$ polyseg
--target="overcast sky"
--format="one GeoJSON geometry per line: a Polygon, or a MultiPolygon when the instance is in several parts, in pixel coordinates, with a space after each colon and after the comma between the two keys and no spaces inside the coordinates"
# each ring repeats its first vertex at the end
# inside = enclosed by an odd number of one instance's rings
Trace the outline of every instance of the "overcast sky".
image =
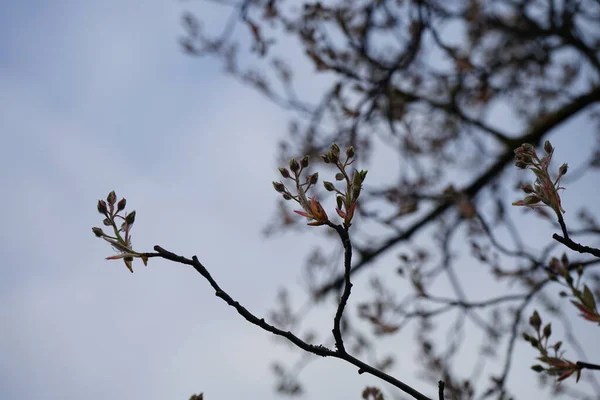
{"type": "MultiPolygon", "coordinates": [[[[247,323],[217,298],[202,277],[189,268],[154,259],[147,268],[137,261],[133,275],[121,263],[103,260],[114,252],[91,234],[90,227],[102,225],[95,203],[113,189],[128,200],[128,209],[138,211],[132,239],[136,249],[149,252],[155,243],[184,256],[196,254],[225,289],[258,315],[265,316],[282,284],[297,288],[303,258],[318,237],[310,232],[265,240],[259,233],[273,214],[275,196],[270,182],[277,178],[275,159],[276,140],[283,137],[288,119],[278,108],[225,75],[216,61],[183,56],[177,43],[183,4],[173,1],[17,2],[3,4],[0,16],[0,168],[2,223],[0,234],[0,399],[186,399],[193,393],[204,391],[207,399],[275,399],[270,362],[289,353],[287,347],[276,344],[271,335],[247,323]]],[[[358,398],[364,386],[376,382],[337,360],[318,359],[303,374],[311,398],[358,398]]],[[[405,380],[423,390],[431,388],[410,374],[414,370],[409,362],[399,366],[405,380]]],[[[409,351],[412,343],[407,337],[399,351],[409,351]]],[[[525,363],[535,354],[526,352],[525,363]]]]}

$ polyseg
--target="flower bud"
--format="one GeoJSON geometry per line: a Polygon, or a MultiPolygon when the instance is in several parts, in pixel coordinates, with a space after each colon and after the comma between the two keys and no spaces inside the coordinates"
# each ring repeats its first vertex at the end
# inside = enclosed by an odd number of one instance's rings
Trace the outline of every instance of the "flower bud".
{"type": "Polygon", "coordinates": [[[346,151],[346,155],[348,159],[353,158],[355,154],[355,150],[354,150],[353,146],[349,146],[346,151]]]}
{"type": "Polygon", "coordinates": [[[527,163],[526,163],[522,160],[516,160],[515,165],[517,168],[522,169],[526,169],[528,165],[527,163]]]}
{"type": "Polygon", "coordinates": [[[318,181],[318,172],[312,174],[309,179],[309,183],[312,185],[316,184],[318,181]]]}
{"type": "Polygon", "coordinates": [[[289,178],[290,176],[289,171],[285,168],[281,167],[280,169],[279,167],[279,171],[284,178],[289,178]]]}
{"type": "Polygon", "coordinates": [[[530,184],[522,184],[520,188],[527,194],[534,193],[534,189],[532,185],[530,184]]]}
{"type": "Polygon", "coordinates": [[[103,200],[99,200],[97,206],[98,212],[105,215],[108,213],[107,206],[106,202],[103,200]]]}
{"type": "Polygon", "coordinates": [[[541,323],[541,319],[537,311],[534,311],[534,312],[530,318],[529,321],[529,323],[534,329],[539,330],[541,323]]]}
{"type": "Polygon", "coordinates": [[[116,201],[116,194],[114,190],[110,192],[107,197],[107,203],[110,205],[114,205],[116,201]]]}
{"type": "Polygon", "coordinates": [[[300,166],[296,160],[292,158],[289,163],[290,170],[295,173],[299,171],[300,167],[300,166]]]}
{"type": "Polygon", "coordinates": [[[284,200],[291,200],[292,198],[289,194],[285,193],[283,193],[282,198],[283,196],[284,200]]]}
{"type": "Polygon", "coordinates": [[[108,218],[106,218],[103,220],[103,224],[106,226],[110,226],[112,225],[112,221],[108,218]]]}
{"type": "Polygon", "coordinates": [[[328,156],[330,160],[331,163],[337,164],[339,160],[339,150],[337,154],[336,152],[330,151],[328,154],[328,156]]]}
{"type": "Polygon", "coordinates": [[[551,327],[551,323],[549,323],[544,327],[543,332],[543,336],[547,338],[551,336],[551,331],[552,333],[551,327]]]}
{"type": "Polygon", "coordinates": [[[126,206],[126,200],[127,199],[123,198],[118,202],[117,207],[117,212],[124,210],[126,206]]]}
{"type": "Polygon", "coordinates": [[[337,154],[339,157],[340,150],[339,146],[335,143],[333,143],[330,148],[330,151],[333,153],[337,154]]]}
{"type": "Polygon", "coordinates": [[[324,162],[325,163],[327,164],[331,162],[330,157],[329,159],[329,154],[322,154],[321,157],[324,162]]]}
{"type": "Polygon", "coordinates": [[[541,201],[541,200],[538,196],[534,195],[529,195],[524,198],[524,201],[525,205],[532,205],[537,203],[541,201]]]}
{"type": "Polygon", "coordinates": [[[535,151],[534,147],[532,145],[528,143],[525,143],[521,145],[523,152],[531,154],[535,151]]]}
{"type": "Polygon", "coordinates": [[[274,188],[277,192],[282,193],[286,191],[285,185],[283,183],[279,182],[272,182],[274,188]]]}
{"type": "Polygon", "coordinates": [[[307,155],[303,157],[301,161],[301,167],[303,168],[307,168],[309,164],[309,155],[307,155]]]}
{"type": "Polygon", "coordinates": [[[544,371],[545,369],[544,367],[538,364],[531,366],[531,369],[539,373],[544,371]]]}
{"type": "Polygon", "coordinates": [[[335,189],[335,187],[331,182],[325,181],[323,183],[326,190],[329,191],[334,191],[335,189]]]}
{"type": "Polygon", "coordinates": [[[126,215],[125,220],[125,222],[129,225],[133,225],[134,221],[135,223],[136,212],[135,210],[130,213],[126,215]]]}
{"type": "Polygon", "coordinates": [[[102,229],[98,227],[93,227],[92,230],[96,237],[103,237],[104,235],[104,233],[102,229]]]}
{"type": "Polygon", "coordinates": [[[554,150],[549,140],[546,140],[544,144],[544,150],[547,154],[551,154],[553,151],[554,150]]]}
{"type": "Polygon", "coordinates": [[[559,169],[559,174],[562,176],[566,174],[568,169],[568,164],[564,163],[564,165],[563,163],[559,169]]]}
{"type": "Polygon", "coordinates": [[[335,176],[336,181],[340,181],[344,180],[344,175],[340,172],[341,173],[337,173],[335,176]]]}

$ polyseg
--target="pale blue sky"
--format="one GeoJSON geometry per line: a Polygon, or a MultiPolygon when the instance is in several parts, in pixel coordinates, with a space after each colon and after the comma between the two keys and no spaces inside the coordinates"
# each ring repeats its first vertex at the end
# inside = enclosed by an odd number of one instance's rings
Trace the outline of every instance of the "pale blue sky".
{"type": "MultiPolygon", "coordinates": [[[[275,399],[270,362],[289,354],[287,347],[275,344],[271,335],[249,325],[214,295],[204,280],[189,268],[154,259],[146,269],[138,262],[132,275],[120,263],[103,260],[113,251],[94,237],[89,228],[102,224],[95,203],[113,189],[128,200],[128,209],[138,210],[132,243],[143,252],[156,244],[189,257],[196,253],[226,290],[258,315],[267,315],[280,285],[297,289],[305,254],[320,237],[312,231],[265,240],[259,233],[273,213],[276,197],[270,182],[278,177],[275,162],[276,140],[284,137],[288,117],[258,94],[222,74],[220,65],[209,59],[196,59],[183,55],[177,43],[185,2],[163,1],[126,2],[112,0],[101,2],[4,2],[0,16],[0,173],[3,228],[0,232],[0,399],[187,399],[191,393],[205,391],[208,399],[275,399]]],[[[358,398],[364,386],[378,382],[337,361],[318,359],[303,374],[310,398],[358,398]]],[[[435,392],[413,375],[412,355],[398,365],[397,376],[420,389],[435,392]]],[[[531,391],[529,366],[534,353],[522,345],[525,380],[520,383],[517,369],[514,388],[531,391]]],[[[412,354],[412,336],[407,334],[392,343],[400,354],[412,354]]],[[[563,134],[561,156],[576,158],[578,147],[563,134]]],[[[329,316],[317,314],[312,321],[320,323],[324,338],[330,330],[329,316]]],[[[588,122],[579,121],[581,140],[592,143],[588,122]]],[[[217,21],[223,14],[201,13],[204,20],[217,21]]],[[[590,189],[589,183],[567,193],[590,189]]],[[[378,179],[375,165],[368,176],[378,179]]]]}

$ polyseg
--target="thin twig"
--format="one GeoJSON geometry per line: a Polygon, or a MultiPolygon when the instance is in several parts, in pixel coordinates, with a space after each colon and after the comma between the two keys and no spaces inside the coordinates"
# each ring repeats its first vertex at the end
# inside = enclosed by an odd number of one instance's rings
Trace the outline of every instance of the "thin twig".
{"type": "MultiPolygon", "coordinates": [[[[307,343],[289,331],[284,331],[273,326],[268,323],[262,318],[257,317],[236,301],[226,292],[220,287],[207,270],[194,255],[191,259],[181,256],[164,249],[158,245],[153,247],[156,253],[142,253],[141,255],[150,258],[157,257],[191,266],[206,279],[215,291],[215,295],[223,300],[229,305],[235,308],[238,313],[251,323],[269,332],[287,339],[301,349],[310,353],[324,357],[332,357],[344,360],[357,367],[360,373],[368,373],[381,379],[389,383],[418,400],[433,400],[412,387],[376,368],[354,357],[346,352],[339,349],[335,351],[328,348],[322,345],[314,345],[307,343]]],[[[348,293],[345,297],[346,302],[349,295],[349,288],[348,293]]]]}

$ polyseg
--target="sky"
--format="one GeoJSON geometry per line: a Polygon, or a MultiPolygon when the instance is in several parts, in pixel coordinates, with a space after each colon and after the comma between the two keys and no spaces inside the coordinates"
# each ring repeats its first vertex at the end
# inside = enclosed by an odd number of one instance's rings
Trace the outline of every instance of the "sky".
{"type": "MultiPolygon", "coordinates": [[[[245,322],[218,298],[203,279],[188,267],[152,259],[147,268],[137,261],[133,275],[121,263],[104,260],[113,250],[92,235],[90,228],[102,224],[95,204],[111,190],[128,199],[128,210],[137,210],[132,242],[140,251],[150,251],[155,244],[188,257],[196,254],[225,290],[259,316],[270,311],[280,285],[299,289],[300,271],[305,255],[319,237],[310,231],[265,239],[260,232],[272,216],[276,198],[270,182],[278,178],[275,161],[276,141],[284,137],[288,117],[263,97],[223,74],[221,66],[213,60],[184,56],[177,41],[182,32],[180,21],[186,3],[171,1],[120,2],[109,0],[101,2],[18,2],[3,5],[0,15],[0,180],[2,191],[3,228],[0,232],[0,355],[0,399],[187,399],[192,393],[205,392],[207,399],[276,398],[270,364],[274,359],[290,357],[290,349],[274,341],[272,336],[245,322]]],[[[310,398],[357,397],[366,385],[379,383],[336,360],[318,359],[302,373],[310,398]]],[[[398,368],[417,389],[426,390],[429,386],[410,375],[410,362],[398,368]]],[[[200,18],[211,21],[223,16],[218,10],[204,8],[200,18]]],[[[395,343],[400,353],[411,351],[411,340],[395,343]]]]}

